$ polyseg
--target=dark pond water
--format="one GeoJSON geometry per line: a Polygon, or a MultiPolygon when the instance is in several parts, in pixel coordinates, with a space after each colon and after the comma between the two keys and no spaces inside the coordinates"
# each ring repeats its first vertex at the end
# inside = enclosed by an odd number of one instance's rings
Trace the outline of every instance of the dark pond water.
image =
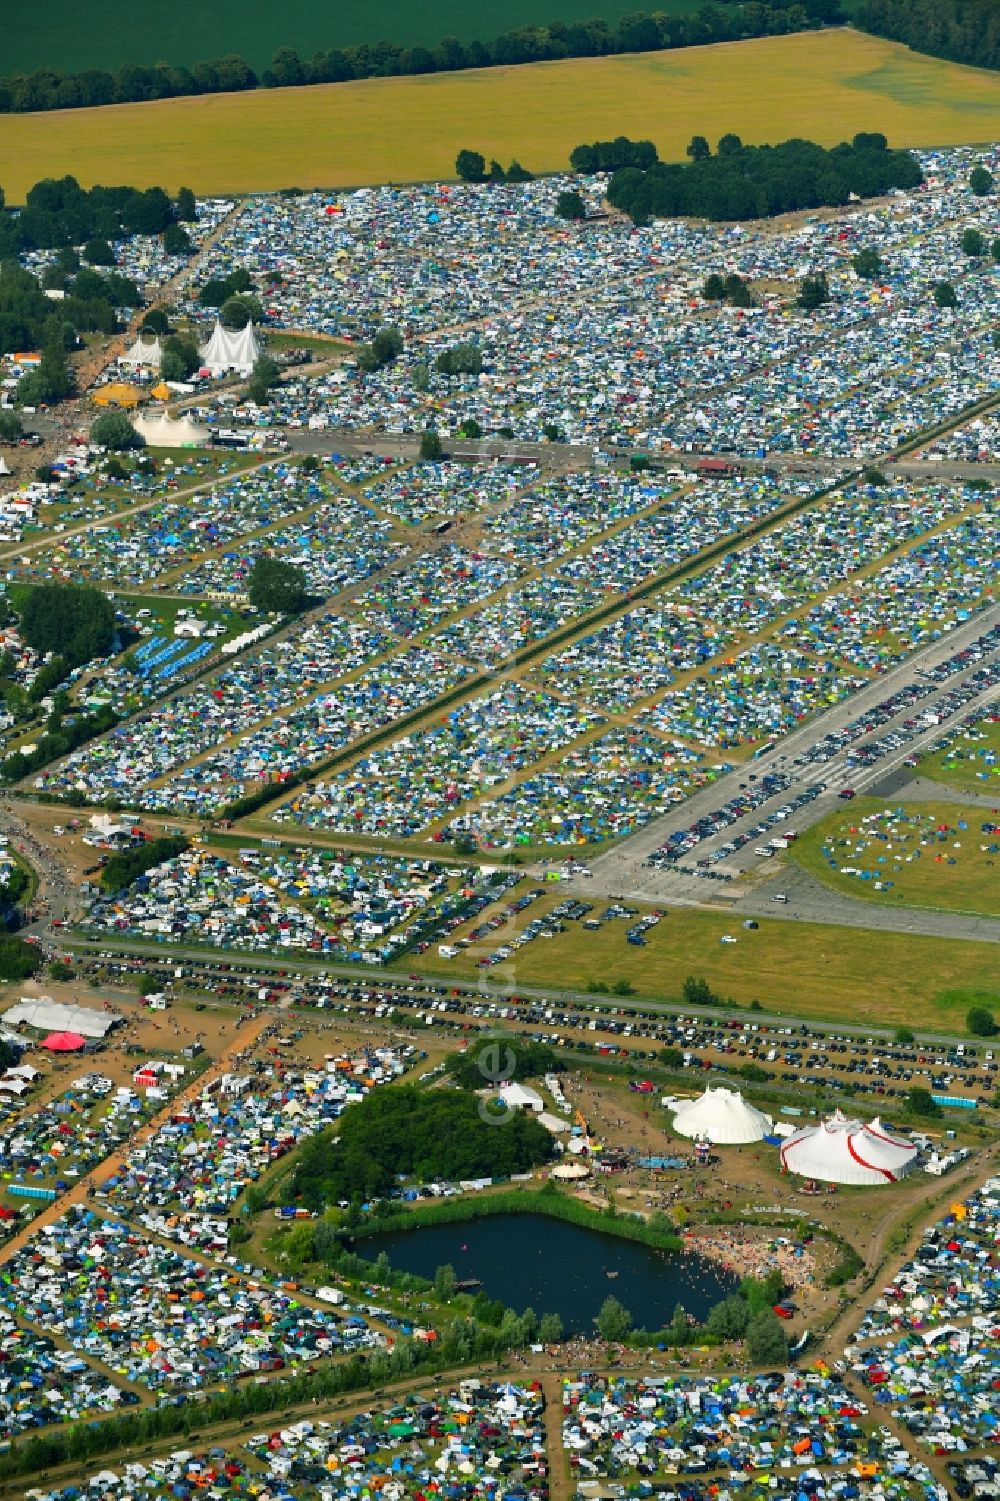
{"type": "Polygon", "coordinates": [[[451,1225],[373,1235],[357,1243],[359,1253],[374,1260],[383,1250],[396,1268],[432,1279],[438,1265],[451,1264],[459,1280],[477,1279],[488,1295],[521,1312],[530,1305],[538,1313],[557,1312],[568,1331],[589,1332],[604,1299],[611,1293],[631,1312],[635,1326],[656,1330],[669,1322],[677,1302],[700,1321],[712,1306],[735,1289],[736,1280],[710,1262],[694,1255],[664,1254],[650,1247],[534,1213],[519,1213],[451,1225]]]}

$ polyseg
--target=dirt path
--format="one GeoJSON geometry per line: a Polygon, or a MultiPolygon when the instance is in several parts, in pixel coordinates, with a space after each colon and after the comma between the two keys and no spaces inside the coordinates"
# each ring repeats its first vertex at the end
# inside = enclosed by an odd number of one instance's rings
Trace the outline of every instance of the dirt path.
{"type": "Polygon", "coordinates": [[[228,1069],[235,1056],[253,1045],[267,1026],[273,1022],[273,1017],[266,1011],[237,1027],[232,1039],[214,1062],[167,1102],[130,1140],[106,1158],[53,1203],[45,1208],[28,1224],[0,1248],[0,1265],[4,1264],[32,1240],[40,1229],[59,1220],[70,1207],[84,1203],[96,1182],[114,1175],[121,1170],[129,1153],[154,1135],[166,1119],[200,1094],[207,1083],[228,1069]]]}

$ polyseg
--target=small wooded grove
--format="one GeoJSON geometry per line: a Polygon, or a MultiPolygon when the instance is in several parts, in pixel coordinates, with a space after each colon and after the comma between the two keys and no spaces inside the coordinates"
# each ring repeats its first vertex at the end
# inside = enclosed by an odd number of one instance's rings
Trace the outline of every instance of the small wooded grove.
{"type": "Polygon", "coordinates": [[[317,1211],[340,1201],[385,1197],[401,1179],[454,1181],[486,1177],[507,1177],[539,1165],[552,1155],[552,1136],[536,1119],[520,1111],[512,1111],[505,1120],[483,1118],[478,1097],[465,1091],[437,1089],[425,1092],[407,1084],[377,1089],[343,1115],[335,1141],[325,1132],[307,1141],[298,1158],[293,1179],[294,1194],[306,1207],[317,1211]]]}
{"type": "MultiPolygon", "coordinates": [[[[756,219],[790,211],[845,204],[853,194],[862,199],[879,195],[892,188],[914,188],[924,178],[918,162],[909,152],[889,150],[884,134],[859,132],[852,141],[828,149],[808,140],[794,139],[772,146],[745,146],[737,135],[723,135],[714,154],[703,136],[694,137],[688,149],[689,164],[655,162],[646,168],[626,164],[614,172],[607,188],[608,202],[640,225],[656,217],[692,216],[717,221],[756,219]]],[[[615,142],[577,149],[572,156],[579,161],[580,152],[619,144],[615,142]]],[[[630,143],[647,148],[650,143],[630,143]]]]}

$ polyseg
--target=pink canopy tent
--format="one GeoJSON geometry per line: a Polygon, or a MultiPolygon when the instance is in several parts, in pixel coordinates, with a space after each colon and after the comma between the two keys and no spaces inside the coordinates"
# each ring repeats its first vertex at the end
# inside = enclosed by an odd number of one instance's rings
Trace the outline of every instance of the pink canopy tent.
{"type": "Polygon", "coordinates": [[[86,1039],[77,1033],[67,1031],[51,1033],[41,1045],[48,1050],[62,1052],[76,1052],[86,1046],[86,1039]]]}

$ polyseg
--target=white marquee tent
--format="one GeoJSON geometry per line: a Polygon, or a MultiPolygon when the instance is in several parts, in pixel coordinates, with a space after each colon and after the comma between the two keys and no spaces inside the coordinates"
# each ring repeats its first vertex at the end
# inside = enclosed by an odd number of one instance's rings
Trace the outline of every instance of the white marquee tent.
{"type": "Polygon", "coordinates": [[[876,1185],[898,1181],[914,1168],[918,1149],[907,1141],[891,1134],[877,1118],[867,1125],[846,1117],[838,1110],[833,1116],[817,1125],[804,1128],[787,1138],[780,1148],[781,1168],[799,1176],[848,1185],[876,1185]]]}
{"type": "Polygon", "coordinates": [[[132,368],[142,368],[159,369],[162,356],[162,349],[159,336],[155,336],[151,342],[144,341],[141,332],[127,351],[119,357],[119,363],[132,368]]]}
{"type": "Polygon", "coordinates": [[[209,340],[199,350],[202,367],[214,375],[223,375],[231,372],[244,376],[250,375],[260,353],[260,347],[251,321],[240,331],[225,330],[218,318],[209,340]]]}
{"type": "Polygon", "coordinates": [[[4,1013],[3,1021],[6,1026],[25,1026],[44,1032],[74,1032],[89,1038],[103,1038],[122,1018],[116,1013],[57,1002],[47,997],[36,998],[22,997],[19,1002],[4,1013]]]}
{"type": "Polygon", "coordinates": [[[134,420],[134,425],[150,447],[204,447],[209,441],[209,429],[186,415],[177,419],[170,417],[166,411],[139,414],[134,420]]]}
{"type": "Polygon", "coordinates": [[[717,1088],[708,1087],[698,1099],[678,1102],[673,1125],[680,1134],[691,1139],[703,1137],[718,1145],[742,1144],[760,1140],[771,1131],[771,1119],[746,1101],[741,1093],[721,1087],[717,1088]]]}

